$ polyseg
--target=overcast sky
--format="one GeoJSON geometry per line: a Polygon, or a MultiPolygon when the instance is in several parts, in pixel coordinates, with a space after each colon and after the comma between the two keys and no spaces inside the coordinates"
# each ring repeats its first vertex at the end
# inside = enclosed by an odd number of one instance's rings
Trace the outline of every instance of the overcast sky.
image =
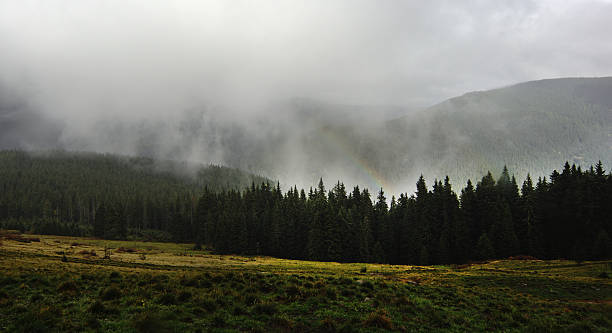
{"type": "Polygon", "coordinates": [[[32,104],[60,117],[73,116],[88,117],[97,112],[137,117],[187,108],[204,103],[228,105],[244,110],[269,101],[295,97],[307,97],[339,103],[426,106],[468,91],[488,89],[527,80],[558,77],[612,75],[612,1],[489,1],[313,1],[226,1],[118,1],[0,0],[0,86],[28,94],[32,104]]]}

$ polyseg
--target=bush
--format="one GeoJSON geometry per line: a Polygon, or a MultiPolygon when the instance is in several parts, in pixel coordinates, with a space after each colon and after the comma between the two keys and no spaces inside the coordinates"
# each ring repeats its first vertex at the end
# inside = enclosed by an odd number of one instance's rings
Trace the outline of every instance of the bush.
{"type": "Polygon", "coordinates": [[[85,322],[85,325],[90,328],[95,329],[101,328],[100,327],[100,323],[98,319],[94,316],[88,316],[85,322]]]}
{"type": "Polygon", "coordinates": [[[277,312],[277,307],[275,304],[271,303],[260,303],[255,305],[253,309],[255,313],[260,314],[272,315],[277,312]]]}
{"type": "Polygon", "coordinates": [[[244,300],[245,304],[249,305],[253,305],[257,303],[258,301],[258,297],[254,294],[247,294],[244,296],[244,300]]]}
{"type": "Polygon", "coordinates": [[[383,309],[370,313],[364,321],[364,326],[369,327],[373,327],[391,330],[393,327],[391,320],[388,316],[387,312],[383,309]]]}
{"type": "Polygon", "coordinates": [[[165,293],[158,297],[158,298],[157,302],[164,305],[172,305],[176,304],[176,297],[171,293],[165,293]]]}
{"type": "Polygon", "coordinates": [[[325,297],[330,300],[336,300],[337,298],[337,294],[335,289],[333,288],[326,288],[324,292],[325,293],[325,297]]]}
{"type": "Polygon", "coordinates": [[[89,306],[88,311],[89,312],[93,314],[102,314],[106,312],[106,308],[104,307],[103,303],[98,300],[89,306]]]}
{"type": "Polygon", "coordinates": [[[111,286],[112,287],[107,287],[101,294],[101,299],[107,301],[117,299],[121,297],[121,292],[117,287],[111,286]]]}
{"type": "Polygon", "coordinates": [[[285,290],[286,294],[290,297],[295,297],[301,295],[301,291],[299,287],[295,285],[289,285],[285,290]]]}
{"type": "Polygon", "coordinates": [[[169,327],[167,327],[167,321],[165,320],[157,313],[149,311],[145,311],[134,316],[132,320],[132,326],[139,332],[149,332],[153,333],[160,332],[167,332],[171,331],[169,327]]]}
{"type": "Polygon", "coordinates": [[[335,321],[331,318],[326,318],[322,320],[321,320],[319,329],[320,329],[321,332],[336,332],[337,330],[337,325],[335,321]]]}
{"type": "Polygon", "coordinates": [[[225,317],[223,313],[217,313],[213,316],[212,321],[212,323],[213,327],[223,327],[226,323],[225,317]]]}
{"type": "Polygon", "coordinates": [[[206,298],[208,299],[201,300],[199,303],[200,307],[201,307],[208,312],[212,313],[213,312],[217,309],[217,305],[212,299],[206,298]]]}
{"type": "Polygon", "coordinates": [[[65,281],[58,286],[57,290],[60,292],[64,294],[76,295],[77,291],[78,293],[78,288],[76,284],[72,281],[65,281]]]}
{"type": "Polygon", "coordinates": [[[189,292],[187,291],[181,291],[183,292],[179,293],[178,298],[177,298],[179,302],[184,302],[189,300],[192,296],[193,295],[189,292]]]}
{"type": "Polygon", "coordinates": [[[233,308],[232,314],[236,316],[245,315],[247,313],[245,308],[243,306],[239,305],[235,305],[233,308]]]}
{"type": "Polygon", "coordinates": [[[363,281],[362,285],[361,283],[363,289],[367,289],[372,290],[374,289],[374,286],[372,282],[370,281],[363,281]]]}
{"type": "Polygon", "coordinates": [[[289,331],[293,328],[294,324],[291,320],[286,317],[282,315],[276,315],[271,319],[272,325],[272,326],[280,330],[281,331],[289,331]]]}

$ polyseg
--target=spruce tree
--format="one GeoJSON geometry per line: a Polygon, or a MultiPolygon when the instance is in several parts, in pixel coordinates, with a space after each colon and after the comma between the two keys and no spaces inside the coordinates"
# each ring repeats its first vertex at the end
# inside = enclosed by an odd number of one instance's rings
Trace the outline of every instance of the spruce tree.
{"type": "Polygon", "coordinates": [[[105,223],[106,215],[106,208],[103,201],[95,212],[94,220],[93,233],[95,237],[104,238],[105,236],[105,227],[106,221],[105,223]]]}
{"type": "Polygon", "coordinates": [[[484,260],[491,259],[495,257],[495,252],[490,240],[486,233],[483,233],[480,237],[479,239],[476,247],[477,257],[479,260],[484,260]]]}

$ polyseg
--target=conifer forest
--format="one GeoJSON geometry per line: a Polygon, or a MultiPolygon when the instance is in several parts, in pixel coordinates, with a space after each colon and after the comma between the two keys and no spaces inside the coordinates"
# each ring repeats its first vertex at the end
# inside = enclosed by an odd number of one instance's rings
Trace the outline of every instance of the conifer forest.
{"type": "MultiPolygon", "coordinates": [[[[612,178],[601,163],[584,170],[568,163],[559,171],[555,170],[547,177],[535,180],[528,177],[519,183],[505,167],[497,179],[489,172],[480,179],[454,190],[450,179],[434,180],[429,186],[422,176],[416,181],[416,192],[388,198],[382,187],[376,194],[357,187],[348,190],[340,180],[326,188],[322,179],[316,188],[282,190],[279,185],[265,181],[248,185],[236,183],[234,187],[214,187],[169,174],[139,169],[112,156],[67,154],[63,157],[33,157],[21,152],[2,152],[0,219],[3,228],[46,234],[98,237],[108,239],[145,238],[178,242],[194,242],[198,247],[209,246],[218,253],[272,256],[282,258],[324,261],[430,265],[456,263],[522,255],[550,259],[603,259],[611,256],[612,178]]],[[[220,172],[216,179],[223,185],[220,172]]]]}

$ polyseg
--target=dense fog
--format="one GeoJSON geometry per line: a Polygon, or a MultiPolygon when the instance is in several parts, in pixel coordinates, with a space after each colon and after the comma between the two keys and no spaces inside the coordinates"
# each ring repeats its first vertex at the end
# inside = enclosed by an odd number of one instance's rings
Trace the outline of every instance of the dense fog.
{"type": "MultiPolygon", "coordinates": [[[[597,98],[568,97],[563,87],[543,87],[544,95],[565,102],[543,103],[538,110],[550,111],[567,104],[589,111],[586,122],[560,136],[572,141],[581,140],[582,144],[554,155],[540,157],[534,165],[524,165],[543,150],[539,147],[524,156],[501,158],[477,146],[486,145],[493,151],[511,151],[539,145],[524,139],[514,115],[531,108],[541,95],[532,96],[519,89],[516,96],[501,98],[485,94],[482,101],[466,95],[458,100],[471,103],[469,109],[442,101],[472,91],[490,89],[542,78],[606,76],[612,74],[612,46],[608,33],[612,28],[612,3],[608,1],[476,1],[465,3],[442,1],[423,2],[385,1],[132,1],[0,1],[0,147],[32,150],[56,148],[126,154],[237,167],[281,181],[283,185],[313,186],[320,177],[331,183],[339,179],[348,184],[376,188],[381,186],[393,193],[411,191],[420,172],[433,179],[450,173],[459,183],[474,175],[462,174],[461,169],[497,169],[505,163],[536,171],[559,167],[565,159],[586,163],[610,157],[609,106],[605,100],[610,81],[598,81],[594,89],[605,89],[597,98]],[[491,129],[480,137],[472,131],[484,127],[491,129]],[[471,116],[465,119],[452,114],[458,110],[471,116]],[[583,150],[596,144],[603,145],[603,150],[583,150]],[[529,106],[516,107],[515,97],[529,106]]],[[[520,119],[543,124],[551,120],[523,114],[520,119]]],[[[540,133],[532,140],[557,140],[553,129],[548,137],[540,133]]],[[[567,146],[560,138],[556,144],[567,146]]]]}

